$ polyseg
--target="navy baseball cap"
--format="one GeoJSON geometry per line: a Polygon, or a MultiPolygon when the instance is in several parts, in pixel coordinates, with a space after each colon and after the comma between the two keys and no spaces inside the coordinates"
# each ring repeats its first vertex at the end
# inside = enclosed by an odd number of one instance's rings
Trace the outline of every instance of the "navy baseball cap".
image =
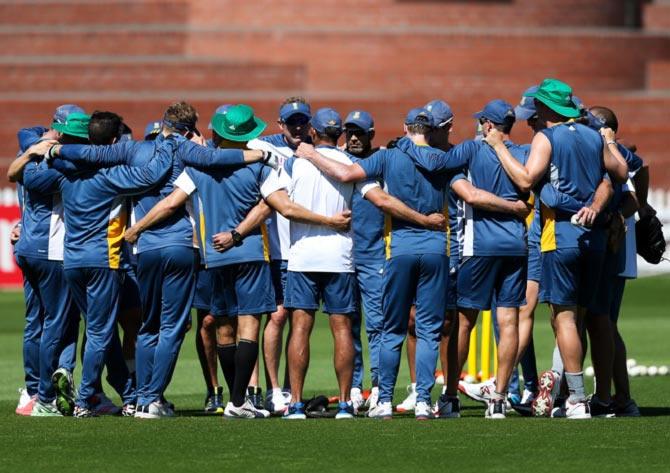
{"type": "Polygon", "coordinates": [[[578,108],[582,115],[586,113],[585,112],[586,107],[582,100],[577,96],[573,95],[571,101],[572,99],[573,104],[578,108]]]}
{"type": "Polygon", "coordinates": [[[311,117],[310,124],[318,133],[324,133],[327,128],[333,128],[342,129],[342,123],[340,115],[332,108],[321,108],[311,117]]]}
{"type": "Polygon", "coordinates": [[[518,105],[514,108],[514,112],[517,119],[522,120],[527,120],[537,114],[534,99],[529,95],[535,94],[539,88],[539,86],[535,85],[528,88],[524,93],[518,105]]]}
{"type": "Polygon", "coordinates": [[[510,120],[515,122],[515,115],[514,108],[508,103],[501,99],[497,99],[488,103],[481,111],[474,114],[473,117],[479,119],[484,118],[496,124],[502,124],[510,120]]]}
{"type": "Polygon", "coordinates": [[[280,119],[284,122],[292,116],[297,114],[301,114],[305,116],[309,119],[312,118],[310,105],[308,104],[296,101],[297,102],[292,102],[282,105],[279,112],[280,119]]]}
{"type": "Polygon", "coordinates": [[[72,113],[78,113],[85,114],[84,109],[76,105],[72,104],[64,104],[57,107],[53,116],[53,120],[52,124],[57,123],[64,124],[68,116],[72,113]]]}
{"type": "Polygon", "coordinates": [[[374,121],[370,113],[360,110],[356,110],[349,113],[344,122],[344,126],[351,125],[357,126],[367,132],[374,130],[374,121]]]}
{"type": "Polygon", "coordinates": [[[144,135],[143,135],[145,139],[149,137],[149,136],[156,135],[161,132],[162,128],[162,121],[152,121],[147,124],[144,131],[144,135]]]}
{"type": "Polygon", "coordinates": [[[430,111],[422,107],[418,107],[410,110],[407,115],[405,119],[405,125],[425,125],[430,127],[434,127],[434,123],[433,116],[430,111]]]}
{"type": "MultiPolygon", "coordinates": [[[[229,108],[233,106],[233,104],[225,104],[218,106],[212,118],[213,120],[214,115],[219,114],[226,114],[229,108]]],[[[213,129],[212,123],[211,119],[210,122],[208,126],[208,129],[213,129]]]]}
{"type": "Polygon", "coordinates": [[[425,107],[432,115],[436,127],[439,128],[444,126],[452,121],[454,117],[451,107],[445,102],[441,100],[436,99],[428,103],[425,107]]]}

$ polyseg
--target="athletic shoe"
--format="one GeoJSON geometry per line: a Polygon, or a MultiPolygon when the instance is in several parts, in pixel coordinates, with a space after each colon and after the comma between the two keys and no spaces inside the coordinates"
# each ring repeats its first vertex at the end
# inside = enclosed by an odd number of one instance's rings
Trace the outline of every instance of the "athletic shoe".
{"type": "Polygon", "coordinates": [[[262,389],[257,386],[249,386],[247,389],[246,399],[250,401],[257,410],[263,410],[264,404],[263,400],[262,389]]]}
{"type": "Polygon", "coordinates": [[[204,409],[206,413],[217,413],[222,414],[224,410],[223,397],[223,386],[217,386],[213,393],[209,393],[206,399],[204,409]]]}
{"type": "Polygon", "coordinates": [[[148,405],[138,405],[135,412],[134,417],[141,419],[157,419],[170,417],[174,417],[174,413],[168,406],[161,402],[154,401],[148,405]]]}
{"type": "Polygon", "coordinates": [[[123,405],[121,412],[121,416],[126,417],[134,417],[137,410],[136,405],[131,403],[130,403],[123,405]]]}
{"type": "Polygon", "coordinates": [[[396,406],[396,411],[402,413],[406,412],[413,411],[415,407],[417,398],[416,387],[416,383],[413,383],[407,386],[408,395],[403,401],[403,402],[396,406]]]}
{"type": "Polygon", "coordinates": [[[72,374],[71,372],[64,368],[58,368],[53,374],[51,380],[56,393],[56,406],[63,415],[68,416],[73,415],[76,395],[76,391],[72,374]]]}
{"type": "Polygon", "coordinates": [[[238,407],[234,406],[232,402],[228,402],[224,410],[224,418],[233,419],[261,419],[270,417],[270,412],[266,410],[256,408],[248,398],[242,405],[238,407]]]}
{"type": "Polygon", "coordinates": [[[568,399],[565,404],[565,417],[569,419],[590,419],[591,417],[588,400],[585,400],[576,402],[572,402],[568,399]]]}
{"type": "Polygon", "coordinates": [[[520,405],[524,405],[529,404],[533,402],[536,397],[536,393],[526,389],[524,389],[521,399],[520,405]]]}
{"type": "Polygon", "coordinates": [[[37,395],[30,396],[25,388],[19,388],[20,397],[15,412],[18,415],[27,416],[31,416],[33,408],[37,400],[37,395]]]}
{"type": "Polygon", "coordinates": [[[335,415],[335,419],[353,419],[355,415],[355,408],[353,402],[349,401],[350,402],[340,402],[337,414],[335,415]]]}
{"type": "Polygon", "coordinates": [[[171,411],[172,415],[173,416],[174,416],[175,410],[175,406],[172,402],[167,400],[165,397],[161,395],[160,400],[160,401],[167,410],[171,411]]]}
{"type": "Polygon", "coordinates": [[[478,402],[487,403],[495,389],[495,378],[493,378],[481,383],[467,383],[463,381],[459,381],[458,388],[459,391],[471,399],[478,402]]]}
{"type": "Polygon", "coordinates": [[[552,413],[557,395],[559,394],[560,388],[560,378],[558,374],[551,370],[541,373],[539,380],[539,390],[537,396],[532,402],[532,409],[535,416],[540,417],[550,417],[552,413]]]}
{"type": "Polygon", "coordinates": [[[273,415],[283,415],[286,411],[290,402],[290,393],[287,398],[286,394],[279,388],[275,388],[271,390],[266,392],[265,409],[269,411],[273,415]]]}
{"type": "Polygon", "coordinates": [[[554,402],[554,407],[552,408],[550,418],[566,418],[566,412],[565,405],[567,398],[557,398],[554,402]]]}
{"type": "Polygon", "coordinates": [[[629,399],[623,406],[615,406],[615,413],[616,417],[640,417],[641,415],[639,408],[635,401],[633,399],[629,399]]]}
{"type": "Polygon", "coordinates": [[[382,419],[391,419],[393,415],[393,408],[391,402],[378,402],[375,407],[369,410],[367,415],[371,418],[382,419]]]}
{"type": "Polygon", "coordinates": [[[597,397],[594,394],[588,401],[589,406],[589,410],[591,417],[604,418],[611,418],[615,417],[614,406],[610,403],[604,403],[597,397]]]}
{"type": "Polygon", "coordinates": [[[44,403],[38,399],[34,404],[31,414],[32,417],[62,417],[63,415],[57,408],[55,402],[44,403]]]}
{"type": "Polygon", "coordinates": [[[104,392],[94,394],[89,400],[89,403],[92,407],[96,414],[100,416],[110,415],[111,416],[120,414],[121,408],[117,406],[106,396],[104,392]]]}
{"type": "Polygon", "coordinates": [[[415,406],[414,413],[415,411],[415,416],[416,420],[425,420],[434,419],[434,416],[431,407],[430,403],[425,401],[418,401],[415,406]]]}
{"type": "Polygon", "coordinates": [[[504,399],[489,399],[486,411],[485,418],[492,419],[506,419],[506,404],[504,399]]]}
{"type": "Polygon", "coordinates": [[[354,414],[357,414],[358,412],[363,406],[365,402],[362,392],[360,388],[351,388],[350,393],[350,398],[353,405],[354,410],[354,414]]]}
{"type": "Polygon", "coordinates": [[[449,418],[460,418],[460,400],[456,397],[451,397],[445,394],[444,394],[439,397],[434,411],[435,417],[444,419],[449,418]]]}
{"type": "Polygon", "coordinates": [[[297,402],[293,403],[290,403],[284,413],[282,418],[288,420],[303,420],[307,418],[305,412],[305,406],[303,402],[297,402]]]}
{"type": "Polygon", "coordinates": [[[370,394],[367,399],[365,404],[367,407],[368,411],[372,409],[377,405],[379,398],[379,388],[375,386],[376,387],[372,387],[370,394]]]}
{"type": "Polygon", "coordinates": [[[90,409],[85,407],[75,406],[73,413],[73,417],[78,418],[89,418],[98,417],[97,415],[94,411],[90,409]]]}
{"type": "Polygon", "coordinates": [[[507,399],[507,406],[506,406],[508,410],[512,409],[513,406],[521,404],[521,398],[518,394],[514,393],[510,393],[512,394],[508,394],[507,399]]]}

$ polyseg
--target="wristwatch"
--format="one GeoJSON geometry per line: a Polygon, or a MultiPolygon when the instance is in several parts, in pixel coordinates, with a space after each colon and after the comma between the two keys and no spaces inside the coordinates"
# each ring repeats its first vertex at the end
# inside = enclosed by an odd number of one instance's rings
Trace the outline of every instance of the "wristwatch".
{"type": "Polygon", "coordinates": [[[231,233],[232,238],[234,246],[238,246],[242,244],[243,238],[241,234],[235,230],[232,230],[231,233]]]}

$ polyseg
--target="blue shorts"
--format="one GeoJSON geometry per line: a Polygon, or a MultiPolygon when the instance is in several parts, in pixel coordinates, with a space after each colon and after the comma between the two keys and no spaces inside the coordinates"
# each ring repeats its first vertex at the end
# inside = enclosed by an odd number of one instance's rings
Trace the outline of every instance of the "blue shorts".
{"type": "Polygon", "coordinates": [[[272,260],[270,263],[272,281],[275,293],[275,302],[279,305],[283,304],[286,290],[286,284],[288,260],[272,260]]]}
{"type": "Polygon", "coordinates": [[[276,311],[275,298],[269,264],[265,262],[249,262],[227,265],[208,269],[211,279],[212,296],[210,309],[212,314],[217,317],[222,316],[234,317],[240,315],[260,315],[276,311]]]}
{"type": "Polygon", "coordinates": [[[357,311],[357,300],[358,296],[355,273],[305,272],[288,271],[287,276],[285,301],[284,306],[291,309],[318,310],[323,301],[323,311],[329,314],[351,314],[357,311]]]}
{"type": "Polygon", "coordinates": [[[528,246],[528,259],[527,280],[534,281],[540,283],[542,271],[541,260],[542,255],[539,244],[529,243],[528,246]]]}
{"type": "Polygon", "coordinates": [[[460,263],[459,259],[450,258],[449,263],[449,275],[447,285],[447,297],[446,302],[447,306],[447,310],[453,310],[457,308],[458,296],[457,282],[458,274],[458,270],[460,263]]]}
{"type": "Polygon", "coordinates": [[[598,289],[603,262],[604,253],[585,250],[577,248],[566,248],[545,252],[542,256],[542,281],[539,297],[540,302],[546,302],[557,305],[585,307],[597,313],[607,313],[607,301],[603,299],[602,294],[598,296],[598,289]]]}
{"type": "Polygon", "coordinates": [[[458,308],[486,310],[491,308],[494,296],[498,307],[519,307],[524,304],[527,278],[527,256],[473,256],[464,259],[458,271],[458,308]]]}
{"type": "Polygon", "coordinates": [[[208,311],[210,310],[212,294],[211,285],[211,276],[207,269],[203,266],[200,266],[196,272],[196,288],[194,297],[192,307],[196,309],[208,311]]]}
{"type": "Polygon", "coordinates": [[[125,273],[119,296],[119,312],[122,313],[129,310],[142,309],[142,304],[140,296],[140,291],[136,273],[134,267],[131,267],[123,271],[125,273]]]}

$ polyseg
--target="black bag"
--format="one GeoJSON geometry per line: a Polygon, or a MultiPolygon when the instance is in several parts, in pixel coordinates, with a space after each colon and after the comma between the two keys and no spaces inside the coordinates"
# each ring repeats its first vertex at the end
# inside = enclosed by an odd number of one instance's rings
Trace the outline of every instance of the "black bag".
{"type": "Polygon", "coordinates": [[[638,221],[635,226],[636,237],[637,253],[641,256],[648,262],[652,264],[659,264],[666,249],[666,244],[662,229],[663,225],[655,215],[648,215],[638,221]]]}

